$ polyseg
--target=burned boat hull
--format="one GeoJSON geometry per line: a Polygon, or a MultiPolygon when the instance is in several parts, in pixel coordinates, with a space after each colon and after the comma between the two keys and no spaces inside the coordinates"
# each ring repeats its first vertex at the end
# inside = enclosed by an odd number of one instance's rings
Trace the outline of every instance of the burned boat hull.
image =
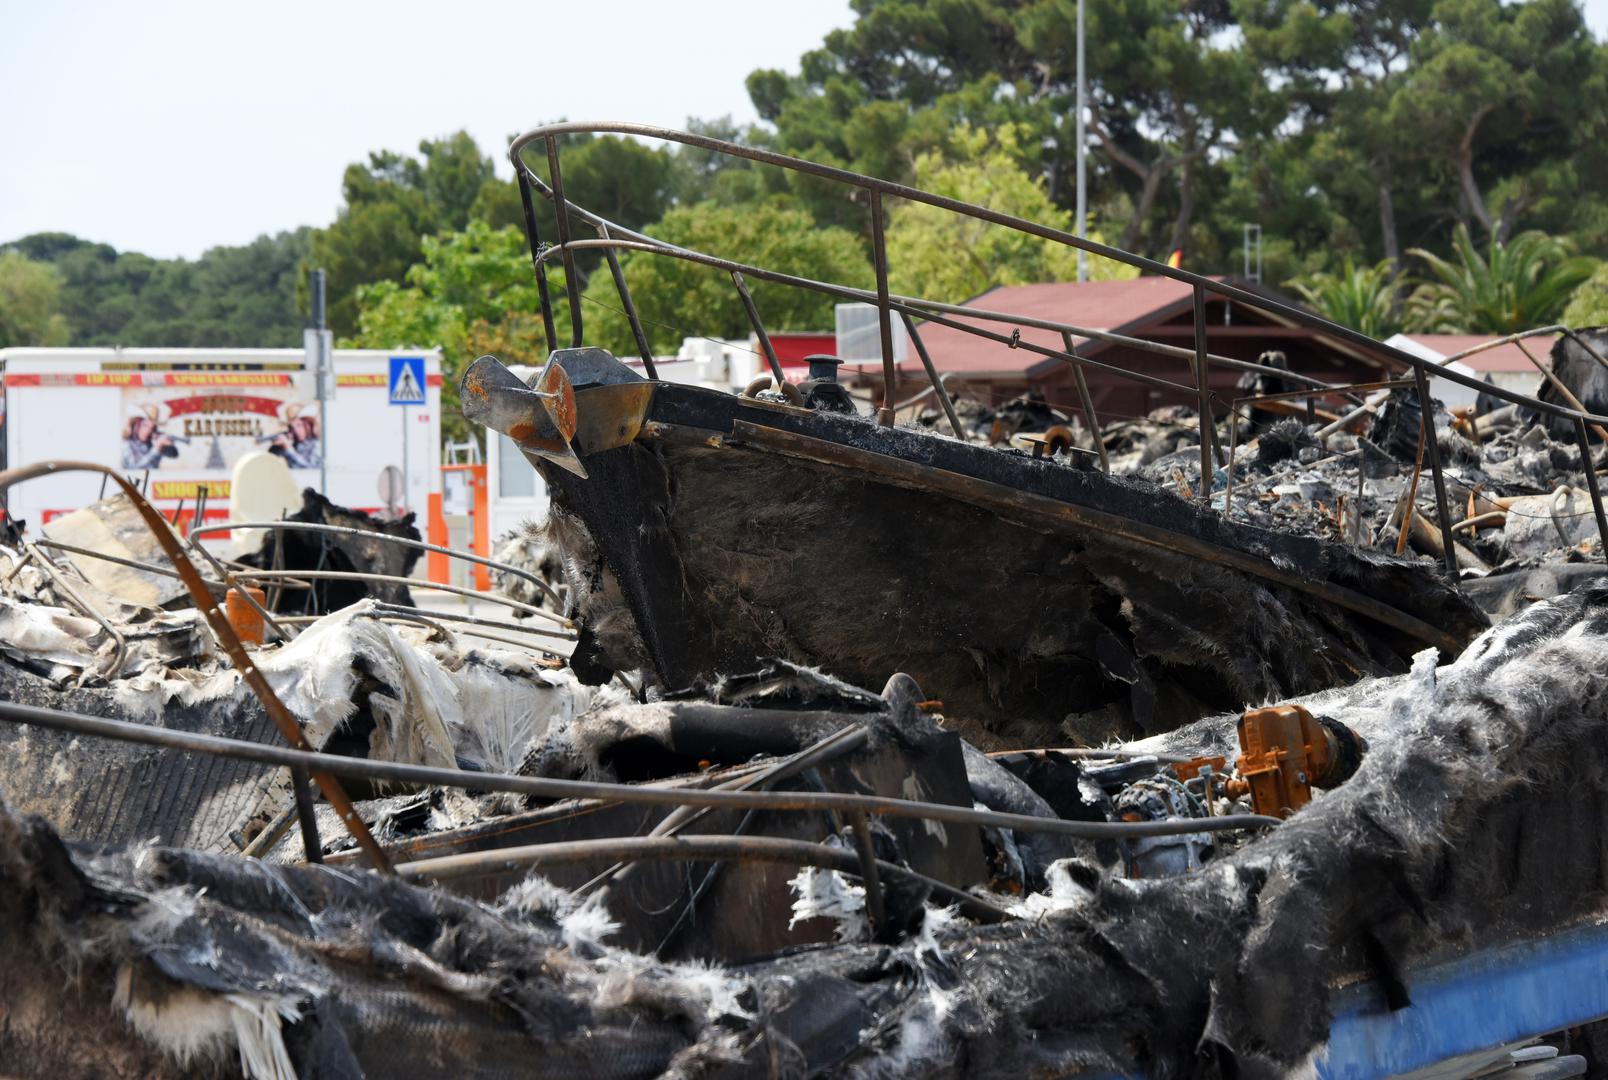
{"type": "Polygon", "coordinates": [[[570,556],[571,586],[587,630],[578,653],[605,669],[651,668],[668,689],[708,682],[770,655],[815,665],[852,683],[876,685],[894,670],[910,672],[968,737],[985,746],[1071,734],[1089,738],[1153,733],[1205,712],[1403,670],[1411,654],[1429,644],[1454,654],[1486,621],[1465,599],[1425,567],[1355,549],[1241,525],[1144,484],[849,417],[672,384],[645,382],[598,350],[560,350],[553,363],[574,367],[572,450],[585,475],[526,450],[552,490],[554,537],[570,556]]]}

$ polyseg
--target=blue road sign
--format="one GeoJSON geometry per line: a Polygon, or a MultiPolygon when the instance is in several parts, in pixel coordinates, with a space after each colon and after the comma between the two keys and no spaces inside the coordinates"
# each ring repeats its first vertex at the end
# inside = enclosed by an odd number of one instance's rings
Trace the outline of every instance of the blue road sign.
{"type": "Polygon", "coordinates": [[[414,356],[391,356],[389,360],[389,404],[399,406],[426,405],[424,358],[414,356]]]}

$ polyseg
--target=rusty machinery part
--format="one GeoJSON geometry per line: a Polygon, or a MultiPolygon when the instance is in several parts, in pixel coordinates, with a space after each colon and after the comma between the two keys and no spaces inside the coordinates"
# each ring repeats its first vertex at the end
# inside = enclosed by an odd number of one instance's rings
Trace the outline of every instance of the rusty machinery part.
{"type": "MultiPolygon", "coordinates": [[[[109,478],[124,492],[173,565],[224,651],[286,740],[296,750],[306,755],[289,764],[309,768],[322,794],[375,868],[392,873],[390,861],[360,818],[336,776],[322,769],[326,756],[313,751],[299,725],[251,659],[202,576],[184,550],[182,542],[165,518],[146,500],[135,485],[114,470],[92,462],[50,461],[0,472],[0,493],[16,484],[47,475],[75,471],[96,472],[109,478]]],[[[304,827],[315,828],[313,822],[304,820],[304,827]]]]}
{"type": "Polygon", "coordinates": [[[1246,711],[1237,726],[1241,754],[1236,762],[1237,777],[1227,782],[1226,791],[1233,798],[1249,793],[1255,813],[1286,818],[1312,801],[1312,788],[1333,788],[1353,776],[1367,750],[1367,742],[1348,727],[1328,717],[1316,717],[1299,705],[1280,705],[1246,711]]]}
{"type": "Polygon", "coordinates": [[[1057,424],[1050,427],[1041,433],[1018,434],[1017,438],[1029,444],[1033,458],[1053,457],[1058,454],[1079,452],[1095,456],[1095,451],[1085,451],[1075,445],[1072,430],[1066,425],[1057,424]]]}
{"type": "MultiPolygon", "coordinates": [[[[760,393],[771,390],[773,385],[772,375],[760,374],[744,386],[741,397],[754,398],[760,393]]],[[[802,405],[801,393],[797,385],[784,379],[780,381],[777,391],[792,405],[802,405]]]]}
{"type": "Polygon", "coordinates": [[[1201,775],[1205,769],[1219,776],[1227,774],[1227,759],[1223,756],[1205,756],[1174,762],[1171,770],[1180,781],[1187,782],[1201,775]]]}
{"type": "MultiPolygon", "coordinates": [[[[1114,799],[1114,807],[1119,819],[1128,822],[1203,819],[1211,817],[1207,798],[1191,792],[1186,782],[1158,771],[1154,776],[1127,784],[1114,799]]],[[[1160,837],[1144,837],[1123,843],[1129,878],[1148,878],[1174,876],[1199,870],[1210,857],[1214,845],[1210,834],[1202,832],[1160,837]]]]}

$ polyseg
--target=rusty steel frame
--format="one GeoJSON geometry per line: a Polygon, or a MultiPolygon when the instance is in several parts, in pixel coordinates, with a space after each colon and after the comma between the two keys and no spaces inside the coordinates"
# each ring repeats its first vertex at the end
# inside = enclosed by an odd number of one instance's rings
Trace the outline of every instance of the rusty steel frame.
{"type": "MultiPolygon", "coordinates": [[[[828,762],[865,745],[871,734],[863,723],[855,723],[842,728],[789,756],[753,772],[729,779],[715,786],[714,790],[749,790],[787,779],[798,773],[828,762]]],[[[678,835],[713,811],[709,808],[695,808],[680,806],[668,813],[647,835],[655,837],[678,835]]],[[[625,863],[615,863],[577,889],[576,895],[586,896],[626,871],[625,863]]]]}
{"type": "MultiPolygon", "coordinates": [[[[1073,372],[1086,425],[1089,429],[1095,450],[1098,454],[1102,472],[1109,474],[1110,470],[1108,454],[1104,443],[1103,436],[1085,374],[1081,365],[1073,365],[1073,372]]],[[[1068,355],[1075,355],[1076,349],[1072,333],[1063,330],[1062,337],[1068,355]]]]}
{"type": "MultiPolygon", "coordinates": [[[[1013,339],[940,317],[946,314],[1002,324],[1063,332],[1185,361],[1192,373],[1195,367],[1194,350],[1062,322],[893,294],[889,297],[890,309],[1007,345],[1013,339]]],[[[737,272],[759,279],[857,302],[876,304],[876,292],[807,279],[651,240],[614,237],[608,240],[582,240],[571,243],[574,250],[610,249],[641,252],[691,262],[732,273],[737,272]]],[[[1128,380],[1194,395],[1197,388],[1020,340],[1013,346],[1079,366],[1108,371],[1128,380]]],[[[1304,374],[1210,353],[1211,363],[1238,370],[1271,375],[1329,390],[1333,385],[1304,374]]],[[[538,257],[543,264],[563,255],[557,245],[544,248],[538,257]]]]}
{"type": "MultiPolygon", "coordinates": [[[[232,663],[292,749],[297,759],[282,764],[309,769],[325,798],[375,868],[386,873],[392,872],[390,861],[359,816],[339,780],[326,766],[334,757],[313,751],[296,719],[284,705],[250,657],[198,570],[185,552],[179,536],[130,481],[111,468],[95,463],[74,461],[49,461],[0,472],[0,491],[29,480],[65,472],[88,471],[108,477],[123,491],[179,574],[196,605],[232,663]]],[[[316,824],[303,823],[316,836],[316,824]]]]}
{"type": "Polygon", "coordinates": [[[772,343],[741,272],[733,269],[729,275],[739,295],[747,317],[755,333],[778,389],[787,381],[784,375],[772,343]]]}
{"type": "MultiPolygon", "coordinates": [[[[871,208],[872,253],[877,283],[875,298],[882,341],[885,406],[892,404],[895,373],[891,345],[890,311],[902,310],[888,294],[882,197],[902,198],[1077,249],[1192,286],[1195,330],[1194,371],[1200,409],[1203,498],[1209,498],[1214,426],[1210,421],[1209,364],[1219,360],[1206,354],[1203,304],[1208,293],[1354,346],[1376,351],[1413,372],[1424,401],[1428,400],[1426,371],[1474,390],[1566,420],[1608,426],[1608,418],[1568,409],[1476,380],[1309,312],[1224,281],[1198,274],[1039,223],[905,185],[771,151],[656,125],[613,121],[571,121],[544,125],[522,134],[511,143],[508,154],[520,183],[532,253],[538,268],[548,342],[556,340],[541,266],[542,250],[529,200],[532,186],[554,204],[576,347],[582,344],[579,284],[573,275],[573,247],[569,233],[569,216],[572,211],[624,238],[658,254],[692,254],[615,224],[571,203],[564,194],[556,144],[562,135],[608,133],[671,142],[811,176],[865,192],[871,208]],[[523,155],[526,148],[539,140],[545,143],[551,186],[544,184],[523,155]]],[[[1443,536],[1450,537],[1452,523],[1444,500],[1445,482],[1438,448],[1432,448],[1430,464],[1437,493],[1437,511],[1443,536]]],[[[1034,350],[1078,365],[1088,361],[1041,349],[1034,350]]],[[[823,284],[795,278],[791,284],[818,289],[823,284]]],[[[734,267],[736,271],[760,276],[758,268],[734,267]]],[[[885,407],[878,421],[890,425],[892,417],[885,407]]],[[[628,296],[623,272],[615,283],[628,296]]],[[[1035,324],[1030,319],[1010,318],[1018,326],[1035,324]]],[[[1137,373],[1114,367],[1125,378],[1134,379],[1137,373]]],[[[986,317],[973,309],[959,308],[964,315],[986,317]]],[[[1588,351],[1608,368],[1608,361],[1588,346],[1588,351]]],[[[1594,495],[1594,510],[1603,515],[1601,499],[1594,495]]],[[[932,306],[929,301],[909,301],[909,307],[932,306]]],[[[978,328],[950,323],[974,334],[978,328]]],[[[771,281],[789,275],[769,275],[771,281]]]]}
{"type": "Polygon", "coordinates": [[[1253,829],[1283,825],[1283,819],[1257,814],[1238,814],[1209,819],[1097,822],[1052,818],[882,796],[801,791],[737,791],[576,780],[471,771],[340,756],[8,702],[0,701],[0,721],[287,767],[306,767],[315,772],[379,782],[456,788],[468,791],[505,792],[555,800],[580,800],[666,807],[683,806],[792,812],[811,814],[861,812],[962,825],[1001,828],[1090,839],[1120,839],[1253,829]]]}
{"type": "Polygon", "coordinates": [[[931,390],[939,400],[953,432],[957,438],[964,439],[963,429],[948,392],[934,366],[924,342],[914,321],[906,310],[899,312],[908,337],[914,348],[930,382],[931,390]]]}
{"type": "Polygon", "coordinates": [[[278,521],[234,521],[193,527],[186,536],[193,544],[201,534],[253,528],[297,531],[375,539],[396,545],[440,554],[507,573],[529,582],[556,604],[562,605],[563,600],[546,582],[533,573],[506,562],[406,537],[401,537],[375,531],[318,523],[282,520],[278,521]]]}
{"type": "Polygon", "coordinates": [[[1356,393],[1360,392],[1404,388],[1416,386],[1416,379],[1398,379],[1361,383],[1348,384],[1324,390],[1311,389],[1241,397],[1233,399],[1233,407],[1237,409],[1241,405],[1247,403],[1255,404],[1265,402],[1305,399],[1328,396],[1343,392],[1356,393]]]}
{"type": "MultiPolygon", "coordinates": [[[[270,581],[282,584],[295,581],[315,582],[319,580],[354,581],[368,581],[403,585],[412,588],[450,593],[503,606],[554,622],[566,629],[573,629],[573,622],[534,606],[496,593],[485,592],[396,575],[349,571],[305,570],[286,571],[264,570],[235,571],[231,576],[236,579],[270,581]]],[[[573,640],[571,636],[561,631],[553,631],[551,635],[573,640]]]]}
{"type": "MultiPolygon", "coordinates": [[[[625,280],[617,251],[608,248],[605,253],[611,276],[622,304],[622,309],[628,320],[649,380],[657,380],[658,376],[654,356],[633,300],[625,280]]],[[[607,224],[598,223],[596,227],[601,239],[608,239],[610,235],[607,224]]]]}
{"type": "Polygon", "coordinates": [[[565,284],[571,320],[571,347],[581,347],[584,339],[580,288],[571,247],[570,222],[569,217],[570,203],[565,199],[556,136],[546,139],[546,150],[559,242],[565,274],[565,284]]]}

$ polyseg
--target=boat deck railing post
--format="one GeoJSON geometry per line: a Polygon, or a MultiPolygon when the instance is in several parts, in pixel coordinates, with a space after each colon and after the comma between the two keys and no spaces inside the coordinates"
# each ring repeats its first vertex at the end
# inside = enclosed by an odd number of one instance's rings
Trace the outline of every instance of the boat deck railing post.
{"type": "Polygon", "coordinates": [[[557,139],[551,136],[546,139],[546,147],[559,241],[565,273],[565,286],[571,318],[571,346],[578,348],[583,345],[583,320],[580,302],[580,290],[570,243],[571,237],[568,202],[564,197],[557,139]]]}
{"type": "Polygon", "coordinates": [[[900,315],[908,337],[920,360],[936,395],[941,404],[956,437],[961,439],[965,438],[959,419],[946,389],[943,385],[915,323],[908,312],[901,311],[900,315]]]}
{"type": "MultiPolygon", "coordinates": [[[[648,378],[658,380],[653,354],[624,276],[617,250],[611,247],[604,249],[606,260],[624,312],[629,323],[648,378]]],[[[596,227],[601,239],[610,239],[608,224],[599,222],[596,227]]]]}
{"type": "Polygon", "coordinates": [[[1193,301],[1195,368],[1198,396],[1201,474],[1198,497],[1204,502],[1210,499],[1213,473],[1212,460],[1213,437],[1215,433],[1209,387],[1209,365],[1205,317],[1205,292],[1198,282],[1193,289],[1193,301]]]}
{"type": "MultiPolygon", "coordinates": [[[[1437,503],[1437,515],[1442,538],[1444,562],[1448,576],[1457,577],[1456,551],[1445,481],[1433,414],[1434,400],[1430,394],[1428,377],[1422,367],[1415,367],[1414,371],[1427,451],[1437,503]]],[[[1403,521],[1403,530],[1410,530],[1414,507],[1408,506],[1403,521]]]]}
{"type": "Polygon", "coordinates": [[[776,381],[776,388],[780,390],[785,380],[779,360],[745,280],[739,271],[731,270],[730,275],[773,377],[776,381]]]}
{"type": "Polygon", "coordinates": [[[872,191],[870,195],[871,224],[883,375],[883,405],[878,414],[879,423],[883,426],[892,427],[895,421],[894,412],[896,373],[893,352],[887,261],[886,257],[884,212],[880,192],[872,191]]]}
{"type": "Polygon", "coordinates": [[[1575,417],[1576,437],[1581,456],[1582,466],[1598,527],[1605,560],[1608,560],[1608,515],[1606,515],[1591,451],[1588,428],[1583,417],[1575,417]]]}
{"type": "Polygon", "coordinates": [[[542,255],[543,249],[533,203],[530,183],[526,171],[522,168],[516,170],[527,234],[527,238],[538,288],[540,307],[548,352],[557,350],[557,340],[545,264],[542,255]]]}

